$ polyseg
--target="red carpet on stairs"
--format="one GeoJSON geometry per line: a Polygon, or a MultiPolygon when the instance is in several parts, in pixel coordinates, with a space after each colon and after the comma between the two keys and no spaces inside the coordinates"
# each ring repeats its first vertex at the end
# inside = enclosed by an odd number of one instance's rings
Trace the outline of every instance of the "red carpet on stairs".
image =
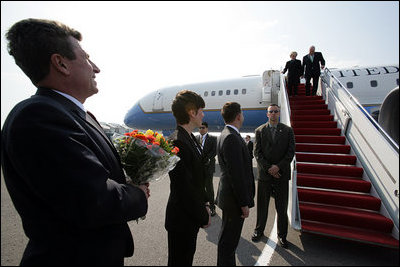
{"type": "Polygon", "coordinates": [[[370,194],[371,186],[370,182],[363,180],[363,169],[356,166],[357,158],[351,154],[351,147],[346,144],[346,140],[336,122],[322,96],[305,96],[304,84],[299,84],[298,96],[290,96],[291,122],[295,135],[296,143],[296,161],[298,193],[302,231],[321,235],[394,248],[399,248],[399,241],[392,237],[393,221],[379,213],[381,200],[370,194]]]}

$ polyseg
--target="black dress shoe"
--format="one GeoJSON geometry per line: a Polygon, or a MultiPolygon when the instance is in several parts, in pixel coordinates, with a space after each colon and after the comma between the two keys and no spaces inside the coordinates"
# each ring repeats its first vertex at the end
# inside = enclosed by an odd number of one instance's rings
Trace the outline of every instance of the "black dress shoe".
{"type": "Polygon", "coordinates": [[[287,247],[288,249],[288,243],[286,239],[287,238],[278,237],[278,245],[286,249],[287,247]]]}
{"type": "Polygon", "coordinates": [[[253,242],[257,242],[260,241],[260,240],[263,235],[264,234],[259,234],[255,232],[254,232],[252,236],[252,240],[253,242]]]}

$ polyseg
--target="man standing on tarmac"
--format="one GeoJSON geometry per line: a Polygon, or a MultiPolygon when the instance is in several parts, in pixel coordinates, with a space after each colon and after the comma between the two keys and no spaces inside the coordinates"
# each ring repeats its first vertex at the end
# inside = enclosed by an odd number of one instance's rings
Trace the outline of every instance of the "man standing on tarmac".
{"type": "Polygon", "coordinates": [[[215,160],[217,144],[217,137],[213,136],[208,133],[208,122],[202,122],[202,126],[199,127],[200,134],[196,138],[202,148],[202,159],[205,169],[205,185],[207,197],[210,205],[211,216],[216,216],[215,206],[214,193],[213,182],[213,178],[215,170],[215,160]]]}

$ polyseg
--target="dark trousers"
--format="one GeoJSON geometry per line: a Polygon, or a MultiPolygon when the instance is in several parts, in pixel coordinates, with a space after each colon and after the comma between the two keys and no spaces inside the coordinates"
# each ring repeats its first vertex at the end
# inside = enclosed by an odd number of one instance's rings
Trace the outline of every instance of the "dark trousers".
{"type": "Polygon", "coordinates": [[[217,262],[217,266],[236,266],[235,256],[235,252],[239,242],[244,221],[241,217],[242,213],[240,208],[232,209],[222,209],[222,224],[219,236],[218,247],[217,262]]]}
{"type": "Polygon", "coordinates": [[[287,236],[288,224],[287,208],[288,206],[288,180],[279,178],[271,178],[271,180],[267,181],[258,180],[257,197],[257,224],[254,232],[256,232],[263,235],[268,217],[268,210],[270,197],[273,191],[275,199],[275,206],[277,214],[277,222],[278,236],[284,238],[287,236]]]}
{"type": "Polygon", "coordinates": [[[294,92],[295,97],[297,95],[299,80],[300,79],[290,79],[289,77],[288,82],[288,90],[289,96],[292,96],[294,92]]]}
{"type": "Polygon", "coordinates": [[[306,89],[306,96],[309,96],[310,94],[311,83],[310,82],[312,78],[313,80],[313,88],[311,94],[312,96],[316,95],[317,90],[318,88],[319,78],[320,74],[317,75],[309,76],[304,77],[306,78],[305,91],[306,89]]]}
{"type": "Polygon", "coordinates": [[[197,237],[198,232],[182,232],[168,231],[168,266],[192,266],[194,254],[196,249],[196,245],[197,237]]]}
{"type": "Polygon", "coordinates": [[[213,185],[213,174],[212,170],[206,170],[205,185],[206,192],[208,201],[209,201],[210,205],[211,208],[215,210],[214,190],[213,185]]]}

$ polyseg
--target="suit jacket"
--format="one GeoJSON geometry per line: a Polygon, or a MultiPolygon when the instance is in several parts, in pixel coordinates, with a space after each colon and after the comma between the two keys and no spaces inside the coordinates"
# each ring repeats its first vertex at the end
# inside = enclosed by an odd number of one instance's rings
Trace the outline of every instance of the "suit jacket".
{"type": "Polygon", "coordinates": [[[222,210],[227,209],[240,209],[242,207],[247,206],[250,208],[254,206],[254,199],[255,191],[254,178],[252,168],[252,162],[245,142],[238,132],[229,126],[225,126],[225,127],[218,138],[217,145],[217,151],[218,159],[221,170],[221,175],[217,194],[216,203],[222,210]]]}
{"type": "Polygon", "coordinates": [[[127,222],[145,215],[147,211],[147,202],[145,194],[138,187],[126,184],[118,153],[97,122],[67,98],[49,89],[39,87],[36,94],[16,105],[7,117],[2,130],[1,161],[5,182],[15,207],[21,217],[25,233],[30,240],[21,263],[32,264],[114,264],[123,261],[123,256],[133,256],[133,239],[127,222]]]}
{"type": "MultiPolygon", "coordinates": [[[[202,158],[203,163],[205,167],[207,172],[214,173],[215,171],[215,161],[217,142],[217,137],[213,136],[208,133],[206,136],[206,139],[204,143],[202,158]]],[[[201,145],[200,139],[200,135],[199,135],[195,137],[197,138],[196,139],[199,143],[201,145]]]]}
{"type": "Polygon", "coordinates": [[[274,141],[273,141],[269,126],[269,122],[260,126],[255,131],[255,149],[254,151],[257,162],[259,174],[259,179],[266,181],[273,178],[268,172],[268,170],[272,165],[276,165],[280,168],[281,179],[290,179],[290,164],[294,156],[295,150],[295,144],[294,133],[292,128],[282,123],[278,123],[274,141]]]}
{"type": "Polygon", "coordinates": [[[303,69],[302,73],[304,73],[305,77],[309,77],[318,76],[320,75],[320,62],[321,64],[321,65],[325,65],[325,61],[323,57],[321,52],[314,52],[314,58],[312,63],[309,54],[304,56],[303,59],[303,64],[302,62],[303,69]]]}
{"type": "Polygon", "coordinates": [[[188,232],[192,233],[198,231],[201,226],[208,224],[209,216],[205,204],[207,200],[205,189],[205,172],[201,157],[201,148],[195,139],[193,134],[190,135],[184,128],[178,126],[176,131],[169,138],[179,149],[178,155],[180,159],[175,168],[169,172],[170,182],[170,192],[166,212],[165,227],[167,231],[188,232]]]}
{"type": "Polygon", "coordinates": [[[288,80],[299,80],[301,75],[303,75],[303,71],[302,64],[300,60],[294,59],[296,60],[291,60],[286,62],[285,68],[283,69],[283,73],[286,73],[287,69],[288,71],[288,80]]]}
{"type": "Polygon", "coordinates": [[[247,142],[248,151],[249,149],[250,158],[253,159],[254,157],[253,153],[254,147],[253,143],[250,139],[248,143],[247,142]]]}

